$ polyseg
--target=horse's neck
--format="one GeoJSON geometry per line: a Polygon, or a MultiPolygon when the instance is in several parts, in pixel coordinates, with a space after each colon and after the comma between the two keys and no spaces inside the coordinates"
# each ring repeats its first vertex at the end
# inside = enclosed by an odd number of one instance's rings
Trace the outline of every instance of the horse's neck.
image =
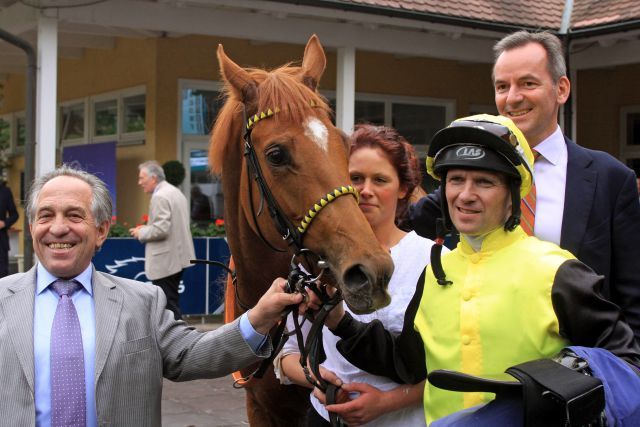
{"type": "MultiPolygon", "coordinates": [[[[242,145],[238,143],[236,147],[230,148],[226,156],[223,171],[223,189],[225,197],[225,226],[227,230],[227,239],[235,264],[240,299],[247,304],[253,305],[268,288],[276,277],[282,276],[286,277],[290,255],[276,252],[264,244],[260,236],[255,233],[249,224],[241,203],[241,191],[247,191],[242,175],[247,172],[243,167],[244,157],[242,151],[242,145]]],[[[283,246],[283,242],[276,242],[279,247],[283,246]]],[[[270,223],[268,227],[274,227],[270,223]]]]}

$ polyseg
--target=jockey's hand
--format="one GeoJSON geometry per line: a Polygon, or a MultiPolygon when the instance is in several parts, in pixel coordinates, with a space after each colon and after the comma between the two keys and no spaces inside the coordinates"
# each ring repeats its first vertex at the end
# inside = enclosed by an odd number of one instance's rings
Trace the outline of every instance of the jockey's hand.
{"type": "Polygon", "coordinates": [[[303,296],[298,293],[289,293],[285,292],[286,279],[278,278],[274,280],[271,286],[258,302],[248,313],[248,319],[255,330],[259,333],[266,335],[273,326],[280,320],[284,310],[290,305],[297,304],[303,301],[303,296]]]}
{"type": "Polygon", "coordinates": [[[360,393],[356,397],[352,397],[345,402],[330,405],[326,405],[326,409],[331,412],[337,413],[344,421],[348,426],[358,426],[369,422],[388,412],[385,406],[384,392],[377,388],[368,384],[356,382],[342,385],[341,391],[354,396],[353,392],[360,393]]]}

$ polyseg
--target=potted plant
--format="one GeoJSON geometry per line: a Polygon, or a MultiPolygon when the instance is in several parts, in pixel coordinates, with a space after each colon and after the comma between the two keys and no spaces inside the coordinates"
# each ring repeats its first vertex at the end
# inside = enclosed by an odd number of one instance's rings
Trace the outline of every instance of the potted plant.
{"type": "Polygon", "coordinates": [[[166,162],[162,165],[165,175],[166,181],[175,186],[178,187],[182,184],[186,174],[185,169],[183,165],[180,161],[176,160],[171,160],[166,162]]]}

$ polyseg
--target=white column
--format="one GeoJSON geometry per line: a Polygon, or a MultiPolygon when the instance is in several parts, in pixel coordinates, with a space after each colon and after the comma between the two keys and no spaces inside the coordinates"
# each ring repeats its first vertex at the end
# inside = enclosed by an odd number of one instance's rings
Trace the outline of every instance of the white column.
{"type": "Polygon", "coordinates": [[[355,47],[339,47],[337,53],[337,80],[336,103],[336,126],[348,134],[352,133],[354,125],[355,103],[355,47]]]}
{"type": "Polygon", "coordinates": [[[58,22],[56,18],[41,16],[38,18],[37,37],[37,63],[38,69],[36,91],[36,155],[35,176],[38,177],[55,169],[56,153],[56,142],[57,136],[56,127],[57,105],[57,80],[58,22]]]}

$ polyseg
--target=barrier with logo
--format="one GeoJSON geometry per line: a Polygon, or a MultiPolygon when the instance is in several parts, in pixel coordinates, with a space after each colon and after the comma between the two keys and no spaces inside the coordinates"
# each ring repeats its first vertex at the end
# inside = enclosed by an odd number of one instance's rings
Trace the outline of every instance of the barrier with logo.
{"type": "MultiPolygon", "coordinates": [[[[179,290],[180,294],[180,304],[183,314],[191,315],[204,314],[216,314],[221,312],[223,308],[225,271],[219,267],[200,264],[187,268],[184,272],[179,290]]],[[[147,283],[153,286],[144,273],[144,245],[132,238],[109,238],[98,253],[93,257],[93,262],[97,270],[118,276],[132,279],[147,283]]],[[[214,260],[227,264],[230,256],[226,239],[217,237],[204,237],[202,238],[194,238],[194,245],[196,258],[214,260]]]]}

